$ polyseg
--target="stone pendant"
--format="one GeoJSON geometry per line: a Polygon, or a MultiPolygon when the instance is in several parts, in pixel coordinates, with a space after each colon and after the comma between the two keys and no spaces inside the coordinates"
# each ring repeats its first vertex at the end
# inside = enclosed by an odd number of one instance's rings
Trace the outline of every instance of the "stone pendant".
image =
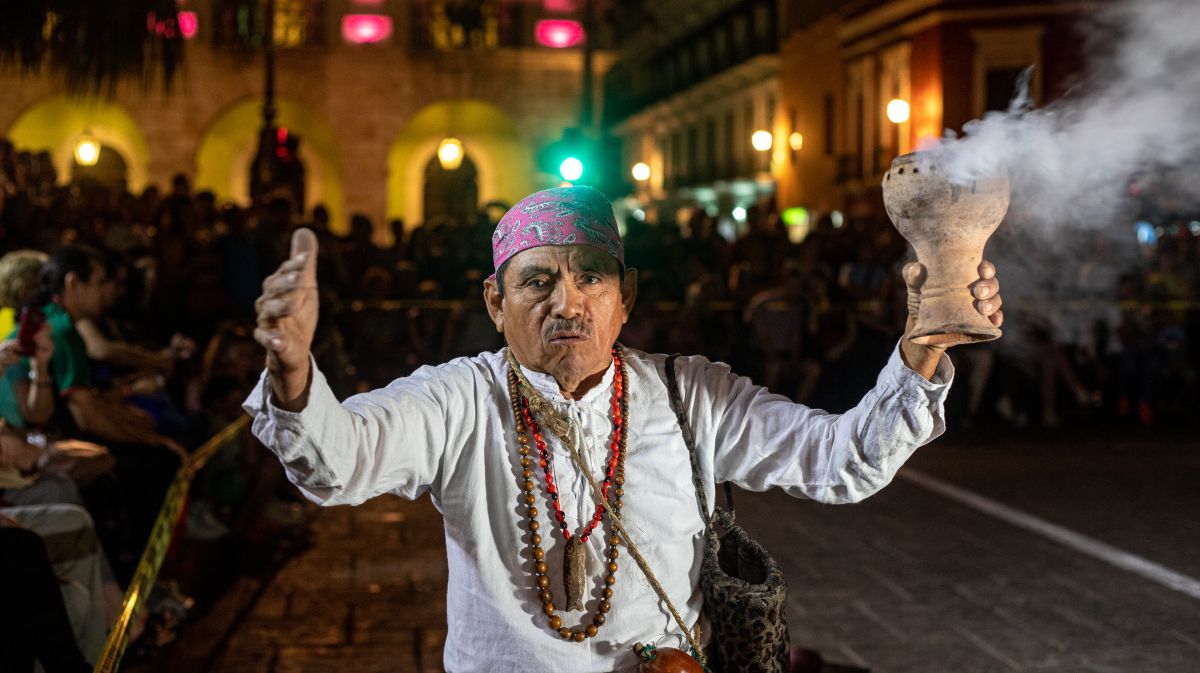
{"type": "Polygon", "coordinates": [[[564,556],[564,571],[563,575],[567,610],[583,610],[586,579],[586,543],[580,540],[580,536],[576,535],[571,537],[566,546],[564,556]]]}

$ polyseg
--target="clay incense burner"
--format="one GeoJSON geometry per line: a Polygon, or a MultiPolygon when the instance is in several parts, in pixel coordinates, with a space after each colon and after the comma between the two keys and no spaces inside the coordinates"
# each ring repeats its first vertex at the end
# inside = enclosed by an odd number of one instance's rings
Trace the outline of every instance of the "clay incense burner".
{"type": "Polygon", "coordinates": [[[927,277],[921,292],[921,301],[916,324],[909,338],[921,345],[944,346],[993,340],[1002,332],[975,309],[969,286],[979,278],[978,270],[986,242],[998,226],[1008,209],[1010,197],[1008,176],[1004,173],[965,184],[954,184],[938,166],[934,152],[918,152],[895,157],[882,182],[885,208],[895,227],[915,249],[918,261],[926,267],[927,277]]]}

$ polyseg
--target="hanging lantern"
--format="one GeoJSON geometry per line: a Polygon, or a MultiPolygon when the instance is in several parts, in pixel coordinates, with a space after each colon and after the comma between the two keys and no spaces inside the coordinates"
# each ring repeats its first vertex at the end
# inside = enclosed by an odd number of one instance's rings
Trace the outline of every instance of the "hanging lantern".
{"type": "Polygon", "coordinates": [[[82,166],[94,166],[98,162],[101,146],[89,133],[86,132],[78,138],[74,151],[74,155],[76,162],[82,166]]]}
{"type": "Polygon", "coordinates": [[[437,151],[437,157],[443,169],[449,171],[456,170],[460,167],[464,155],[462,142],[458,139],[454,137],[446,137],[439,144],[437,151]]]}

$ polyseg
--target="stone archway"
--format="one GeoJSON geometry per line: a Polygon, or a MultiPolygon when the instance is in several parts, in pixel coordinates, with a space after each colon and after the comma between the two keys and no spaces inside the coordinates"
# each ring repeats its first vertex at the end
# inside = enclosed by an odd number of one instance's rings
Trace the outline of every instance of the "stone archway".
{"type": "Polygon", "coordinates": [[[410,119],[393,143],[388,154],[387,215],[389,219],[402,218],[408,230],[422,222],[425,216],[425,172],[431,161],[436,161],[436,148],[443,138],[452,135],[462,140],[464,152],[470,156],[477,172],[477,199],[473,208],[484,202],[495,200],[511,203],[533,191],[535,168],[531,146],[521,136],[515,123],[509,115],[492,104],[476,100],[461,99],[434,103],[423,108],[410,119]]]}
{"type": "Polygon", "coordinates": [[[132,192],[139,192],[147,186],[149,175],[150,153],[145,137],[131,115],[123,108],[111,102],[98,99],[75,99],[63,95],[49,98],[34,104],[18,117],[6,134],[18,149],[37,151],[44,150],[49,152],[61,183],[69,183],[75,170],[74,149],[80,138],[86,134],[101,144],[101,157],[107,152],[115,153],[124,164],[127,188],[132,192]]]}
{"type": "MultiPolygon", "coordinates": [[[[245,205],[250,202],[250,170],[258,144],[258,134],[261,123],[261,98],[244,98],[230,105],[217,115],[201,137],[195,156],[195,190],[211,190],[221,199],[245,205]]],[[[331,228],[343,232],[348,229],[339,147],[331,125],[320,115],[304,104],[289,98],[281,98],[276,101],[276,125],[287,129],[287,134],[300,137],[298,157],[305,171],[305,213],[318,204],[325,204],[330,214],[331,228]]]]}

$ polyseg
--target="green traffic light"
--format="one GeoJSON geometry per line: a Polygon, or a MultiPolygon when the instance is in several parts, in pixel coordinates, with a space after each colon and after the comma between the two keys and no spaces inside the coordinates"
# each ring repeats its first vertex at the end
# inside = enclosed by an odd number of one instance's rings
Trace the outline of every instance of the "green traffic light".
{"type": "Polygon", "coordinates": [[[582,175],[584,169],[583,164],[578,158],[571,156],[563,160],[559,167],[559,173],[564,180],[571,182],[578,180],[582,175]]]}

